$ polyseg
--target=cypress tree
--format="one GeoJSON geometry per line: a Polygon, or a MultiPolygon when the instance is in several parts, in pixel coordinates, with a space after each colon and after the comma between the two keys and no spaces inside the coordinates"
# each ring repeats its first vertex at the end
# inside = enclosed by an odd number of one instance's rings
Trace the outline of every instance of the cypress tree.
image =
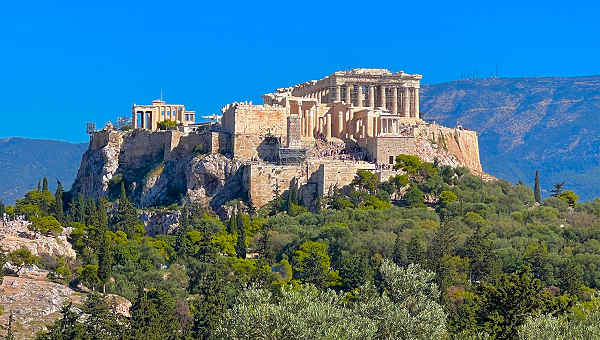
{"type": "Polygon", "coordinates": [[[236,255],[240,258],[245,259],[246,257],[246,238],[244,225],[241,217],[241,213],[236,216],[231,218],[238,220],[236,222],[238,234],[236,248],[235,247],[236,253],[236,255]]]}
{"type": "Polygon", "coordinates": [[[57,188],[55,194],[55,213],[56,217],[59,222],[64,223],[63,198],[62,200],[63,195],[63,191],[62,184],[61,182],[57,180],[57,188]]]}
{"type": "Polygon", "coordinates": [[[395,263],[399,265],[403,265],[405,261],[406,253],[406,247],[404,242],[399,235],[400,234],[396,234],[396,238],[393,251],[392,259],[395,263]]]}
{"type": "Polygon", "coordinates": [[[98,275],[103,285],[103,293],[106,294],[106,284],[111,276],[112,266],[112,255],[111,250],[107,241],[104,233],[101,237],[101,244],[99,248],[98,259],[98,275]]]}
{"type": "Polygon", "coordinates": [[[88,225],[92,225],[97,226],[99,225],[98,221],[98,217],[96,209],[96,204],[91,198],[87,201],[85,213],[86,219],[85,224],[88,225]]]}
{"type": "Polygon", "coordinates": [[[117,214],[117,230],[121,230],[127,234],[128,239],[132,239],[136,231],[136,225],[140,223],[138,218],[136,209],[133,205],[128,199],[125,190],[124,184],[121,182],[121,195],[119,200],[119,204],[117,214]]]}
{"type": "Polygon", "coordinates": [[[422,243],[417,235],[413,235],[407,246],[407,262],[417,264],[423,264],[425,257],[425,251],[424,247],[422,243]]]}
{"type": "Polygon", "coordinates": [[[40,192],[41,192],[41,182],[42,181],[38,180],[37,187],[37,191],[40,192]]]}
{"type": "Polygon", "coordinates": [[[5,338],[7,340],[15,340],[15,336],[14,336],[12,328],[13,319],[13,314],[12,309],[10,312],[8,324],[8,330],[7,334],[5,338]]]}
{"type": "Polygon", "coordinates": [[[43,178],[42,192],[47,192],[49,191],[48,186],[48,182],[46,177],[43,178]]]}
{"type": "Polygon", "coordinates": [[[99,226],[106,227],[108,226],[107,202],[107,201],[105,197],[101,197],[97,202],[97,209],[96,207],[97,218],[99,226]]]}
{"type": "Polygon", "coordinates": [[[76,217],[76,221],[81,223],[85,223],[86,219],[86,202],[84,196],[80,193],[79,192],[77,199],[77,206],[76,217]]]}
{"type": "Polygon", "coordinates": [[[229,222],[227,226],[227,232],[231,234],[232,233],[236,232],[238,228],[237,223],[237,219],[236,214],[238,213],[233,213],[229,220],[229,222]]]}
{"type": "Polygon", "coordinates": [[[541,203],[541,191],[539,177],[539,171],[536,170],[535,175],[534,193],[535,201],[539,203],[541,203]]]}

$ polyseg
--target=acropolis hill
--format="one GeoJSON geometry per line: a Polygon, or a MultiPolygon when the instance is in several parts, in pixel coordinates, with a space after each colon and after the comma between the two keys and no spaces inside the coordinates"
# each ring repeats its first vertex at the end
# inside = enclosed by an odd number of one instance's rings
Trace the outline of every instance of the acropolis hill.
{"type": "Polygon", "coordinates": [[[186,111],[184,105],[172,105],[158,99],[150,105],[132,105],[132,131],[118,131],[109,123],[103,130],[92,133],[88,150],[84,155],[73,189],[77,193],[92,197],[115,194],[123,181],[138,207],[161,205],[184,200],[199,202],[217,209],[227,201],[238,198],[250,200],[257,208],[274,198],[274,193],[285,191],[295,179],[301,187],[302,199],[306,206],[312,206],[320,195],[327,195],[333,187],[342,187],[352,181],[358,169],[366,169],[376,172],[382,182],[395,174],[393,167],[395,156],[402,154],[416,155],[432,163],[436,158],[440,165],[465,166],[477,175],[485,176],[480,163],[477,133],[460,128],[449,128],[423,121],[420,117],[419,104],[420,75],[386,70],[360,68],[349,71],[338,71],[322,79],[309,81],[262,95],[265,104],[255,105],[250,102],[234,102],[223,107],[220,121],[195,125],[195,111],[186,111]],[[175,130],[157,131],[160,122],[173,119],[179,124],[175,130]]]}

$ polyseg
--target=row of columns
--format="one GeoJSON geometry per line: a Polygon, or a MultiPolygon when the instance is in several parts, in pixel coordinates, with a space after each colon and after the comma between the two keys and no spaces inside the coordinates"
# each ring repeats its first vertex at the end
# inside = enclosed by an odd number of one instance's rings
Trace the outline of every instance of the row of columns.
{"type": "Polygon", "coordinates": [[[329,90],[327,89],[321,89],[311,92],[304,96],[304,97],[313,98],[317,99],[318,103],[321,103],[326,102],[329,95],[329,90]]]}
{"type": "MultiPolygon", "coordinates": [[[[391,110],[393,114],[400,114],[405,117],[414,117],[419,118],[419,88],[401,87],[395,87],[379,86],[380,96],[380,107],[384,109],[388,109],[387,104],[387,98],[386,89],[391,88],[392,96],[393,97],[390,110],[391,110]],[[402,107],[398,107],[399,97],[402,97],[402,107]]],[[[352,104],[352,100],[351,93],[354,89],[354,85],[348,84],[350,85],[345,85],[345,98],[344,102],[347,104],[352,104]]],[[[369,85],[369,94],[368,92],[369,107],[375,108],[375,85],[369,85]]],[[[359,107],[363,107],[363,89],[362,85],[359,85],[356,100],[354,104],[359,107]]],[[[341,94],[341,85],[336,86],[336,101],[342,101],[341,94]]]]}

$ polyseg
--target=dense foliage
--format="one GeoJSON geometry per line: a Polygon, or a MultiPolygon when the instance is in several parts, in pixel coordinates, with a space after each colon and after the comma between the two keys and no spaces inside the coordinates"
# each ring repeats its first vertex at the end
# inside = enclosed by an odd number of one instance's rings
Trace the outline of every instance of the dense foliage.
{"type": "Polygon", "coordinates": [[[300,190],[295,180],[286,192],[276,192],[274,201],[260,209],[244,209],[242,202],[232,202],[233,214],[224,222],[194,204],[181,207],[180,223],[174,235],[147,236],[123,185],[119,199],[114,202],[74,197],[68,202],[59,191],[53,195],[42,188],[31,192],[5,210],[34,219],[49,217],[72,229],[69,239],[78,254],[77,262],[54,261],[52,278],[75,286],[80,283],[97,292],[118,294],[133,301],[130,319],[107,312],[111,308],[94,292],[81,311],[66,305],[61,317],[40,339],[72,338],[59,334],[77,334],[83,339],[102,334],[102,338],[211,339],[289,338],[408,339],[462,338],[532,339],[537,332],[551,339],[564,339],[563,334],[595,334],[600,303],[596,293],[600,285],[600,200],[579,203],[576,194],[561,187],[540,204],[530,187],[501,181],[485,182],[463,169],[423,162],[416,157],[403,155],[397,158],[396,168],[404,173],[381,183],[369,172],[359,171],[352,185],[333,189],[313,206],[303,207],[300,190]],[[86,319],[79,318],[79,312],[92,316],[86,319]]]}

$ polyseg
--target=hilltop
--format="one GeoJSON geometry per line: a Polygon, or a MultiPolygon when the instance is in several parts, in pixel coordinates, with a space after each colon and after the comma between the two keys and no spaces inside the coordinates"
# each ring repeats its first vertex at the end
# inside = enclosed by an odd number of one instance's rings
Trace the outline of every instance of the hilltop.
{"type": "Polygon", "coordinates": [[[482,165],[485,171],[495,176],[515,182],[519,180],[532,185],[535,169],[540,170],[542,187],[548,191],[554,183],[565,181],[567,187],[575,191],[586,200],[599,195],[600,179],[600,98],[600,76],[570,77],[511,78],[464,80],[423,86],[421,97],[421,111],[424,119],[439,122],[447,126],[459,125],[478,131],[482,165]]]}

